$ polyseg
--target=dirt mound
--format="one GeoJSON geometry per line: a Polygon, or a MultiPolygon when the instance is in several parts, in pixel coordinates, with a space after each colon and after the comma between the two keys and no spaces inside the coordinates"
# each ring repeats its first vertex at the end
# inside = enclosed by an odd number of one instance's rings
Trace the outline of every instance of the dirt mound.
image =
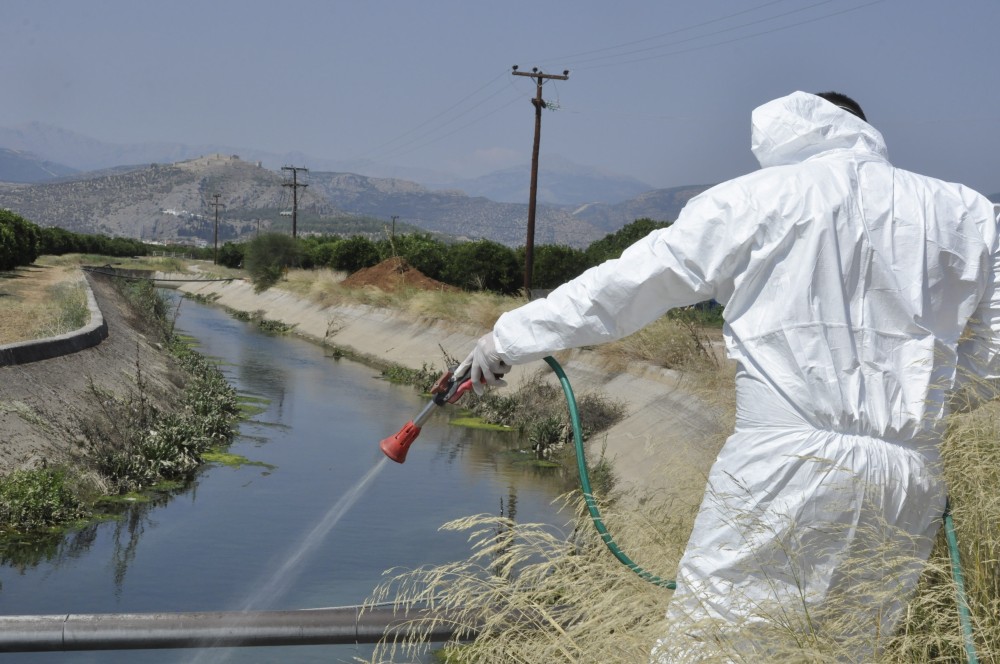
{"type": "Polygon", "coordinates": [[[344,286],[351,287],[376,286],[384,291],[393,291],[403,288],[414,288],[424,290],[438,290],[455,291],[459,289],[430,278],[408,264],[403,258],[393,257],[371,267],[361,269],[353,273],[341,282],[344,286]]]}

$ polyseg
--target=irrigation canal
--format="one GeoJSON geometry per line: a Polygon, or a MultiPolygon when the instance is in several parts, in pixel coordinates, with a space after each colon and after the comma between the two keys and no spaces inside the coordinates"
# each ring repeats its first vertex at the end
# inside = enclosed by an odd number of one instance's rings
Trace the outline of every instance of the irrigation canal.
{"type": "MultiPolygon", "coordinates": [[[[187,487],[131,506],[121,520],[94,524],[53,541],[33,543],[3,551],[0,563],[0,614],[127,613],[281,610],[353,605],[364,602],[389,569],[440,563],[468,557],[466,534],[439,532],[442,523],[466,515],[515,511],[519,522],[565,523],[552,502],[561,489],[552,472],[513,464],[502,452],[511,445],[508,435],[449,426],[446,411],[435,414],[411,449],[405,464],[384,463],[378,442],[394,433],[427,402],[411,388],[388,383],[367,366],[328,357],[322,348],[291,336],[270,336],[216,308],[185,300],[180,307],[177,328],[197,339],[202,353],[218,359],[230,381],[264,409],[244,422],[230,451],[260,465],[206,466],[187,487]]],[[[0,654],[0,662],[102,662],[347,662],[371,652],[371,646],[284,646],[261,648],[0,654]]]]}

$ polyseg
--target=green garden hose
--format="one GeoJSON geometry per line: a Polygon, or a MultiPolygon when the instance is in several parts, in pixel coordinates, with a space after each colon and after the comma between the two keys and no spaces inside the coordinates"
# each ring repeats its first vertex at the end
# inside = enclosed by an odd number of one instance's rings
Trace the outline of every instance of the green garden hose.
{"type": "Polygon", "coordinates": [[[663,579],[643,569],[629,558],[617,545],[603,522],[599,509],[594,498],[587,467],[577,404],[568,378],[560,365],[553,357],[547,355],[544,359],[557,375],[565,395],[570,415],[576,449],[577,464],[584,498],[591,518],[605,545],[618,560],[642,578],[658,586],[670,589],[676,589],[676,581],[663,579]]]}
{"type": "MultiPolygon", "coordinates": [[[[577,464],[584,498],[592,520],[606,546],[617,559],[642,578],[656,585],[670,589],[676,589],[676,581],[663,579],[643,569],[629,558],[617,545],[603,522],[599,509],[594,498],[587,467],[577,404],[569,380],[559,363],[550,355],[543,359],[552,369],[560,381],[569,409],[576,449],[577,464]]],[[[953,577],[956,585],[957,602],[968,664],[978,664],[971,624],[971,617],[966,597],[956,536],[949,506],[946,510],[944,517],[945,532],[951,559],[953,577]]]]}
{"type": "Polygon", "coordinates": [[[960,558],[956,534],[951,514],[950,501],[946,506],[944,517],[944,528],[950,554],[953,579],[956,585],[956,597],[963,634],[963,641],[968,664],[979,664],[977,656],[971,623],[971,617],[965,592],[964,581],[960,563],[960,558]]]}

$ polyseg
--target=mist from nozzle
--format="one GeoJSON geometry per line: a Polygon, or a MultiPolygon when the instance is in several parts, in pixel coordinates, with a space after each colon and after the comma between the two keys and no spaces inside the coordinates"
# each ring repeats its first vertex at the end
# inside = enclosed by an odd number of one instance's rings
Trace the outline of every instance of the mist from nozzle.
{"type": "MultiPolygon", "coordinates": [[[[339,521],[364,493],[379,473],[386,465],[386,459],[379,459],[373,467],[337,500],[319,522],[301,541],[289,555],[281,567],[246,600],[241,609],[244,613],[259,607],[267,600],[273,600],[286,592],[294,576],[294,572],[299,569],[302,561],[315,550],[339,521]]],[[[219,658],[213,661],[222,661],[229,656],[225,653],[220,653],[219,658]]],[[[201,655],[192,662],[203,661],[201,655]]]]}

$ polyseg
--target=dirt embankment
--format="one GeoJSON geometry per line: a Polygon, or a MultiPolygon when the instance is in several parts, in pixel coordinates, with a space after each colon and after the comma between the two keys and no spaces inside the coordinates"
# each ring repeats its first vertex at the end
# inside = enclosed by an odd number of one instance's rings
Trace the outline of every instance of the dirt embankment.
{"type": "Polygon", "coordinates": [[[80,452],[80,421],[89,418],[99,406],[99,393],[123,394],[128,390],[134,390],[140,378],[147,394],[158,404],[167,406],[183,383],[183,376],[169,355],[141,330],[138,322],[130,317],[127,307],[115,290],[101,277],[87,277],[108,326],[108,337],[97,346],[64,356],[21,365],[0,367],[0,473],[44,463],[56,463],[67,460],[80,452]]]}

